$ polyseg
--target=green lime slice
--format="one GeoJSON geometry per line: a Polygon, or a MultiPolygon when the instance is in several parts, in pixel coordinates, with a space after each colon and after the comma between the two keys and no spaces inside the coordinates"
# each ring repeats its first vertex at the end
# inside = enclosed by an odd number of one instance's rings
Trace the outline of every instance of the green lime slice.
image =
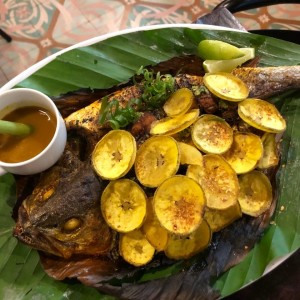
{"type": "Polygon", "coordinates": [[[21,123],[8,121],[4,120],[0,120],[0,134],[7,134],[21,136],[23,135],[27,135],[31,133],[33,129],[31,126],[21,123]]]}
{"type": "Polygon", "coordinates": [[[244,53],[238,48],[228,43],[217,40],[202,40],[198,45],[198,53],[201,58],[205,60],[209,59],[210,60],[221,60],[232,59],[240,57],[244,55],[244,53]]]}
{"type": "Polygon", "coordinates": [[[255,56],[255,49],[253,48],[240,48],[240,49],[244,54],[243,56],[238,58],[226,60],[205,60],[203,63],[203,67],[206,73],[207,72],[211,72],[209,73],[218,72],[230,72],[235,68],[241,65],[247,61],[254,58],[255,56]]]}

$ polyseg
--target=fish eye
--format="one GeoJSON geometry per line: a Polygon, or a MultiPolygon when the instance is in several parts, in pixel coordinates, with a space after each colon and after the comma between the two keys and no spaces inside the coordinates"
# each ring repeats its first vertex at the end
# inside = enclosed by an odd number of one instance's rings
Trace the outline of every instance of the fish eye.
{"type": "Polygon", "coordinates": [[[63,229],[66,233],[70,233],[80,228],[80,227],[82,223],[82,221],[78,218],[73,217],[66,221],[64,225],[63,224],[63,229]]]}
{"type": "Polygon", "coordinates": [[[43,193],[42,198],[42,200],[45,201],[49,199],[54,193],[55,192],[54,188],[51,188],[47,190],[43,193]]]}

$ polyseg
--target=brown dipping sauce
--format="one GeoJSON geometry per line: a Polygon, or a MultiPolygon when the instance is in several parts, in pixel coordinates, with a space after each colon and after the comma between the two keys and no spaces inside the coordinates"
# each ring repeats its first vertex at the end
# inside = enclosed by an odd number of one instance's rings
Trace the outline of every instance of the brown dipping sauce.
{"type": "Polygon", "coordinates": [[[33,132],[26,136],[14,136],[6,134],[0,134],[0,160],[7,163],[15,163],[24,161],[30,159],[40,153],[49,144],[53,137],[56,129],[56,123],[57,123],[55,115],[43,108],[32,106],[18,108],[11,112],[4,117],[3,120],[12,121],[27,124],[33,127],[33,132]]]}

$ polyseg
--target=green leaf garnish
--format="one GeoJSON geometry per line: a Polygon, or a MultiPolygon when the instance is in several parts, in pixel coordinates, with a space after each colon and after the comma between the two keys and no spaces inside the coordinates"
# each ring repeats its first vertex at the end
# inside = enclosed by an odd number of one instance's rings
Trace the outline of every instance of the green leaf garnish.
{"type": "Polygon", "coordinates": [[[209,92],[205,86],[203,85],[199,85],[201,86],[192,86],[191,90],[192,90],[195,96],[200,96],[202,94],[209,94],[209,92]]]}
{"type": "Polygon", "coordinates": [[[99,122],[101,124],[108,123],[112,129],[117,129],[125,127],[131,123],[135,122],[139,118],[141,114],[138,110],[141,103],[140,99],[131,99],[125,107],[120,107],[118,100],[114,99],[109,102],[108,101],[107,97],[103,97],[100,111],[99,122]]]}
{"type": "Polygon", "coordinates": [[[142,67],[138,70],[137,75],[144,75],[144,81],[142,82],[143,86],[143,92],[141,98],[144,105],[144,110],[150,110],[162,107],[162,106],[170,95],[174,92],[175,88],[175,81],[174,77],[168,74],[162,76],[159,71],[156,75],[148,70],[142,67]]]}
{"type": "MultiPolygon", "coordinates": [[[[152,72],[142,67],[137,71],[137,75],[143,75],[143,79],[141,83],[142,89],[142,94],[140,98],[130,99],[125,107],[120,107],[118,99],[113,99],[108,102],[108,97],[104,97],[102,100],[99,119],[99,123],[102,124],[106,123],[110,125],[112,129],[116,129],[123,128],[136,121],[140,116],[142,111],[147,111],[162,107],[162,106],[175,89],[175,80],[173,76],[169,75],[162,75],[158,72],[156,75],[152,72]]],[[[135,85],[137,83],[134,78],[135,85]]]]}

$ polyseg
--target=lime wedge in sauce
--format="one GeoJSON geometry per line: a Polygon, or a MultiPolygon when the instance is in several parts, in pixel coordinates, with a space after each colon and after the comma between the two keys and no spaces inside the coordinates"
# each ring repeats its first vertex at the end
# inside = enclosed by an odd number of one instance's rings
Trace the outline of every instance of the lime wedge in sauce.
{"type": "Polygon", "coordinates": [[[21,136],[23,135],[27,135],[31,133],[33,128],[31,126],[21,123],[8,121],[4,120],[0,120],[0,134],[5,134],[21,136]]]}

